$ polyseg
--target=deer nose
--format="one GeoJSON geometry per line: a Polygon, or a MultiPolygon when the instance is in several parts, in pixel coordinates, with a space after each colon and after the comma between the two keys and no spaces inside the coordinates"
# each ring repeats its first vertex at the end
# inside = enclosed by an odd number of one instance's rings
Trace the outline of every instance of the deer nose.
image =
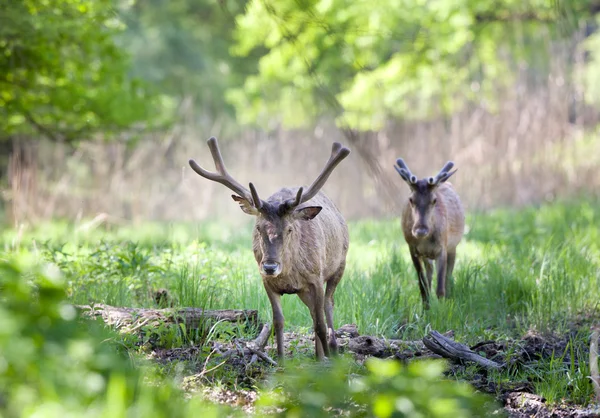
{"type": "Polygon", "coordinates": [[[279,264],[275,262],[264,262],[262,266],[263,272],[267,275],[274,275],[279,269],[279,264]]]}
{"type": "Polygon", "coordinates": [[[425,237],[429,234],[429,230],[427,227],[423,226],[418,226],[420,227],[413,228],[413,235],[417,238],[421,238],[425,237]]]}

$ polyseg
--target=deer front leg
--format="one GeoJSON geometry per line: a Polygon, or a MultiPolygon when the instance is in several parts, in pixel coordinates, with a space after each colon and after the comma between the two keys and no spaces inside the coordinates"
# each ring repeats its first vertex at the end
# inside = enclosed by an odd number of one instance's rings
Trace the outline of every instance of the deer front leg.
{"type": "Polygon", "coordinates": [[[433,268],[434,268],[433,264],[433,260],[428,259],[424,258],[423,262],[425,266],[427,281],[427,290],[431,289],[433,274],[433,268]]]}
{"type": "Polygon", "coordinates": [[[322,286],[311,284],[307,289],[298,293],[298,295],[305,305],[309,308],[313,321],[315,336],[315,349],[317,360],[323,360],[324,356],[329,357],[329,348],[327,344],[327,331],[324,316],[324,291],[322,286]]]}
{"type": "Polygon", "coordinates": [[[436,293],[438,298],[444,298],[446,295],[446,283],[447,261],[447,253],[445,249],[443,249],[436,260],[437,280],[437,291],[436,293]]]}
{"type": "Polygon", "coordinates": [[[423,267],[419,258],[413,249],[410,250],[411,259],[417,273],[419,283],[419,287],[422,299],[423,306],[426,311],[430,308],[429,299],[429,289],[425,275],[423,269],[423,267]]]}
{"type": "Polygon", "coordinates": [[[272,307],[274,331],[276,336],[277,346],[277,352],[280,363],[283,363],[284,359],[284,340],[283,336],[284,322],[284,318],[282,310],[281,302],[281,298],[280,294],[270,290],[266,288],[268,297],[272,307]]]}

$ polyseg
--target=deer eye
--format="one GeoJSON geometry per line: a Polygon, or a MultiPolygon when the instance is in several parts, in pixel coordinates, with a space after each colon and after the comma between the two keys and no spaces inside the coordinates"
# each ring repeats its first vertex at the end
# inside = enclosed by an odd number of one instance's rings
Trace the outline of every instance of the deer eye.
{"type": "Polygon", "coordinates": [[[436,205],[437,201],[437,198],[434,198],[431,203],[432,205],[436,205]]]}
{"type": "Polygon", "coordinates": [[[286,228],[286,233],[288,234],[292,232],[292,227],[290,226],[286,228]]]}
{"type": "Polygon", "coordinates": [[[411,197],[409,197],[409,201],[411,205],[414,205],[414,199],[411,197]]]}

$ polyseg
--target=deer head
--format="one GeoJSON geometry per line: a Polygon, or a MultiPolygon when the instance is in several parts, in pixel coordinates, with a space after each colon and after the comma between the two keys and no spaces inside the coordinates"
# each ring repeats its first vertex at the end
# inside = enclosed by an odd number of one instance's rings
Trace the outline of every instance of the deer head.
{"type": "Polygon", "coordinates": [[[249,182],[249,190],[242,186],[231,177],[225,167],[216,138],[212,137],[207,142],[218,173],[209,172],[200,167],[193,159],[188,160],[191,168],[202,177],[221,183],[236,193],[232,197],[240,206],[243,212],[256,217],[255,228],[256,245],[261,245],[263,258],[259,263],[259,270],[263,276],[278,276],[286,266],[283,265],[284,259],[283,254],[286,250],[291,251],[295,245],[298,245],[301,223],[314,219],[322,210],[322,206],[309,206],[303,205],[315,196],[323,186],[334,169],[343,159],[349,155],[350,150],[344,147],[340,143],[334,142],[332,148],[331,155],[325,166],[317,178],[306,191],[300,186],[294,199],[276,199],[277,192],[266,201],[260,199],[254,185],[249,182]]]}
{"type": "Polygon", "coordinates": [[[426,238],[432,232],[432,220],[437,200],[436,190],[439,186],[450,178],[457,170],[450,171],[454,166],[453,161],[448,161],[436,176],[418,180],[411,172],[402,158],[398,158],[394,167],[401,177],[409,186],[411,190],[411,194],[409,198],[409,202],[412,211],[414,222],[412,229],[412,233],[415,238],[426,238]]]}

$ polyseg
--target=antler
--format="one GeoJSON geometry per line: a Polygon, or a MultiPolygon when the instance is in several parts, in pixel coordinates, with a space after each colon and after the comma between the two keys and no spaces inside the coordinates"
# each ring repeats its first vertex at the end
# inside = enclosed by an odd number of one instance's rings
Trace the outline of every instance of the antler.
{"type": "Polygon", "coordinates": [[[252,201],[249,201],[254,205],[256,209],[260,210],[263,206],[263,202],[258,196],[258,194],[253,184],[254,183],[249,183],[249,185],[252,197],[252,201]]]}
{"type": "Polygon", "coordinates": [[[207,142],[213,158],[217,172],[217,173],[207,171],[201,167],[192,159],[189,160],[189,165],[196,173],[205,178],[222,184],[224,185],[254,205],[258,209],[262,206],[262,202],[259,198],[253,185],[250,182],[251,193],[234,179],[230,175],[227,171],[220,152],[217,140],[215,137],[211,137],[207,142]]]}
{"type": "Polygon", "coordinates": [[[292,209],[314,197],[324,185],[332,172],[339,163],[350,154],[350,150],[348,148],[344,147],[338,142],[333,142],[332,149],[330,157],[325,166],[321,172],[305,193],[304,194],[302,186],[298,191],[295,200],[289,202],[289,208],[292,209]]]}
{"type": "Polygon", "coordinates": [[[393,166],[400,175],[409,185],[418,183],[417,182],[417,177],[411,173],[411,172],[406,164],[402,158],[398,158],[396,161],[397,166],[393,166]]]}
{"type": "Polygon", "coordinates": [[[450,170],[454,167],[454,163],[452,161],[448,161],[439,173],[434,177],[429,177],[427,182],[431,185],[436,185],[447,180],[450,176],[454,174],[457,170],[450,172],[450,170]]]}

